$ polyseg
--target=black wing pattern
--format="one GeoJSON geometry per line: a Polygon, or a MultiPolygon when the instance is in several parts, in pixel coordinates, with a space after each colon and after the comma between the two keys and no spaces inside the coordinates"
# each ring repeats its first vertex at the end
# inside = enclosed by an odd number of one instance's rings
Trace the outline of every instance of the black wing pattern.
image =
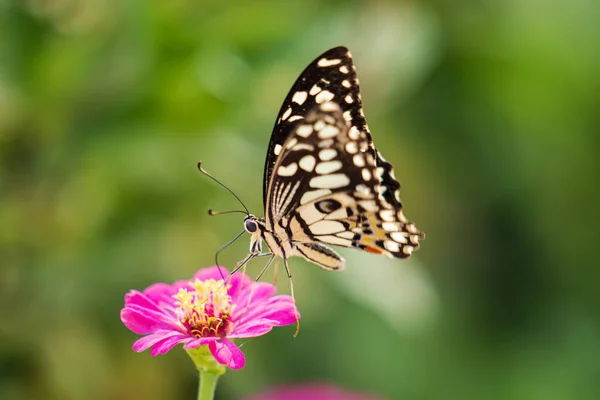
{"type": "Polygon", "coordinates": [[[317,242],[347,247],[354,247],[378,254],[407,258],[418,246],[423,234],[403,216],[399,194],[400,185],[396,180],[391,166],[374,147],[362,108],[358,81],[350,53],[345,47],[337,47],[326,52],[312,62],[298,78],[280,110],[270,142],[266,160],[264,194],[266,227],[281,238],[287,238],[295,244],[302,255],[314,248],[317,242]]]}

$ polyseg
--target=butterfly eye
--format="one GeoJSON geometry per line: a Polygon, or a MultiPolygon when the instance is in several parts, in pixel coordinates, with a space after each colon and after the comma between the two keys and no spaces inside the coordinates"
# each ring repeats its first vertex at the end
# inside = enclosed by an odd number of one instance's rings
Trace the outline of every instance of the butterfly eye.
{"type": "Polygon", "coordinates": [[[244,224],[245,229],[248,233],[252,233],[256,232],[257,228],[257,225],[255,221],[251,220],[246,220],[244,224]]]}
{"type": "Polygon", "coordinates": [[[319,211],[323,213],[328,214],[340,208],[342,206],[341,205],[338,201],[334,200],[328,199],[319,202],[315,204],[315,206],[319,211]]]}

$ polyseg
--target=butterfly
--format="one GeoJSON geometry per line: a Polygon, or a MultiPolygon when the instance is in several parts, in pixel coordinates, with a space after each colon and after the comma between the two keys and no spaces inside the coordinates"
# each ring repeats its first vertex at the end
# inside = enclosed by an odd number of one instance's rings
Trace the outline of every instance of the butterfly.
{"type": "Polygon", "coordinates": [[[268,148],[264,170],[263,196],[265,211],[264,219],[246,212],[243,229],[251,235],[249,255],[238,264],[237,270],[255,257],[270,256],[264,272],[276,256],[283,258],[287,273],[291,277],[286,260],[293,256],[299,256],[327,270],[341,270],[346,261],[328,245],[358,249],[397,258],[408,258],[425,236],[404,215],[399,195],[400,184],[396,179],[391,165],[374,146],[363,112],[358,80],[350,52],[344,47],[337,47],[327,51],[315,59],[299,76],[286,98],[277,117],[268,148]],[[269,250],[263,253],[263,242],[269,250]]]}

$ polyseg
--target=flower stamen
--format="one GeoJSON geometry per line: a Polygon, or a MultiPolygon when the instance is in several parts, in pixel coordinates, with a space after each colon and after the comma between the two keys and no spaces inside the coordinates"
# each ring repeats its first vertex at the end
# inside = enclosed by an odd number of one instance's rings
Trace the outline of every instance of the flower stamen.
{"type": "Polygon", "coordinates": [[[229,285],[225,285],[223,280],[210,279],[203,281],[197,279],[189,283],[190,289],[186,288],[180,288],[178,292],[174,296],[177,308],[176,313],[180,322],[183,326],[192,336],[197,338],[206,337],[224,337],[231,332],[233,328],[230,320],[230,316],[234,308],[231,297],[228,293],[229,285]]]}

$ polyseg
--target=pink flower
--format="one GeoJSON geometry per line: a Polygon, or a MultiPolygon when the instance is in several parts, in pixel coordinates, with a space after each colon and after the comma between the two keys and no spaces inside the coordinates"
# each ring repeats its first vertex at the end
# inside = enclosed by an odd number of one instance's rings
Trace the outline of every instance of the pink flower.
{"type": "Polygon", "coordinates": [[[121,311],[121,319],[125,326],[135,333],[145,335],[134,343],[133,350],[139,352],[152,348],[151,355],[164,354],[181,342],[185,349],[193,349],[199,346],[207,345],[210,352],[219,363],[234,369],[244,368],[246,357],[231,339],[255,337],[266,334],[275,326],[281,326],[295,323],[299,315],[289,295],[275,295],[276,288],[268,283],[254,281],[244,274],[236,273],[224,284],[222,276],[226,277],[230,274],[226,269],[218,267],[210,267],[198,271],[191,280],[178,281],[171,285],[160,283],[153,284],[141,292],[132,289],[125,297],[125,306],[121,311]]]}
{"type": "Polygon", "coordinates": [[[263,393],[246,399],[247,400],[382,400],[382,398],[377,396],[355,393],[344,390],[330,384],[324,384],[320,384],[291,386],[275,388],[263,393]]]}

